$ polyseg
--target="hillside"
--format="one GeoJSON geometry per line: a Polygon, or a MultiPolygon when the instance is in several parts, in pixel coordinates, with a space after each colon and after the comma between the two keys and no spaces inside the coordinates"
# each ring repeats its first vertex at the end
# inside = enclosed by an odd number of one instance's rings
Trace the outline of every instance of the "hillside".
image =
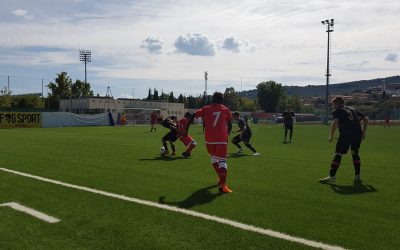
{"type": "MultiPolygon", "coordinates": [[[[387,83],[400,83],[400,75],[383,78],[380,78],[368,80],[363,80],[343,83],[335,84],[330,84],[330,93],[333,95],[342,95],[354,92],[355,91],[365,91],[371,87],[381,86],[383,80],[387,83]]],[[[288,95],[296,95],[300,97],[315,96],[325,96],[325,85],[309,85],[307,86],[284,86],[285,92],[288,95]]],[[[255,99],[257,95],[257,90],[255,89],[253,90],[239,92],[239,95],[248,98],[255,99]]]]}

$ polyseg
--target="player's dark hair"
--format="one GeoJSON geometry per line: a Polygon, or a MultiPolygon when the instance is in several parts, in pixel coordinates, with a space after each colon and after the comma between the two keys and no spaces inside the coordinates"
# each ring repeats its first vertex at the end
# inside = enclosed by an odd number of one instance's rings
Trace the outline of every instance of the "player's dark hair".
{"type": "Polygon", "coordinates": [[[336,97],[332,99],[332,103],[336,103],[342,105],[344,105],[344,101],[343,97],[339,96],[336,97]]]}
{"type": "Polygon", "coordinates": [[[222,104],[223,102],[223,94],[220,92],[215,92],[212,97],[212,103],[217,104],[222,104]]]}
{"type": "Polygon", "coordinates": [[[188,112],[186,112],[184,116],[186,118],[191,118],[192,117],[192,113],[188,112]]]}
{"type": "Polygon", "coordinates": [[[236,112],[233,113],[233,116],[240,116],[240,113],[236,111],[236,112]]]}
{"type": "Polygon", "coordinates": [[[162,123],[163,122],[163,118],[162,117],[158,117],[157,120],[158,123],[162,123]]]}

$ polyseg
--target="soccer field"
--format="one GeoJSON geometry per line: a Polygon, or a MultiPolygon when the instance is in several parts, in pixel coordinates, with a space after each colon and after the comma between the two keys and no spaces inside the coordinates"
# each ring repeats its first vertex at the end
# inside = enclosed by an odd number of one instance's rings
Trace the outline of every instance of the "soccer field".
{"type": "Polygon", "coordinates": [[[314,247],[285,239],[228,225],[231,221],[263,230],[282,233],[301,239],[322,243],[328,248],[336,246],[348,249],[398,249],[400,245],[399,227],[400,223],[400,149],[400,127],[383,128],[371,126],[361,147],[360,154],[362,161],[361,173],[363,181],[361,185],[353,186],[353,168],[350,154],[343,157],[335,185],[320,184],[317,180],[327,176],[334,149],[335,143],[328,144],[329,127],[321,125],[297,125],[294,130],[294,143],[283,144],[283,131],[281,126],[260,126],[252,125],[253,137],[251,143],[262,155],[255,158],[246,147],[243,154],[235,155],[236,148],[229,144],[228,175],[227,183],[234,192],[230,194],[219,194],[216,175],[206,152],[201,126],[191,126],[190,133],[198,143],[190,159],[185,159],[179,155],[185,149],[180,141],[176,142],[178,155],[172,159],[159,157],[160,139],[168,131],[159,126],[156,133],[149,133],[149,127],[100,127],[0,130],[0,205],[14,202],[61,220],[53,224],[5,206],[0,206],[0,249],[309,249],[314,247]],[[201,215],[225,219],[220,221],[208,220],[201,215]],[[33,175],[26,177],[8,170],[33,175]],[[171,212],[171,207],[182,208],[171,212]],[[138,204],[143,201],[151,203],[138,204]],[[47,178],[39,179],[31,176],[47,178]],[[182,213],[189,210],[189,214],[182,213]]]}

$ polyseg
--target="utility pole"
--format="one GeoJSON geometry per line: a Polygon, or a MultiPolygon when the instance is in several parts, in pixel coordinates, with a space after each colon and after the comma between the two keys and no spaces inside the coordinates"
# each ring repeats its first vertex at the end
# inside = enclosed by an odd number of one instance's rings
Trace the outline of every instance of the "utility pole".
{"type": "Polygon", "coordinates": [[[331,76],[330,71],[330,41],[331,43],[330,33],[334,31],[333,29],[334,25],[334,19],[328,19],[320,22],[326,26],[326,31],[328,35],[327,46],[327,59],[326,78],[326,86],[325,105],[325,124],[327,124],[329,115],[329,104],[328,106],[329,99],[328,101],[329,95],[329,77],[331,76]]]}

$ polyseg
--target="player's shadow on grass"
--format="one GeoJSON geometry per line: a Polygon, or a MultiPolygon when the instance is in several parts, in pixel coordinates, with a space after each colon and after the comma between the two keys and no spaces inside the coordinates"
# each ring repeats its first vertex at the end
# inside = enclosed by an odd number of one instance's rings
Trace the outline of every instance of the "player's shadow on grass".
{"type": "Polygon", "coordinates": [[[143,158],[138,160],[141,161],[172,161],[181,159],[185,159],[185,158],[180,156],[176,157],[168,157],[156,156],[158,157],[148,158],[143,158]]]}
{"type": "Polygon", "coordinates": [[[353,183],[353,185],[341,186],[343,185],[331,184],[330,186],[333,191],[339,194],[346,195],[362,194],[365,193],[376,192],[378,191],[374,186],[370,185],[366,185],[361,182],[357,183],[353,183]]]}
{"type": "Polygon", "coordinates": [[[185,200],[174,202],[165,201],[165,196],[160,197],[159,199],[159,203],[162,204],[177,206],[177,207],[182,208],[188,209],[198,205],[206,204],[211,202],[216,198],[221,195],[223,194],[221,193],[211,193],[210,190],[211,189],[219,186],[217,185],[212,185],[198,190],[193,193],[187,198],[185,200]]]}
{"type": "Polygon", "coordinates": [[[229,153],[228,158],[237,158],[248,157],[252,155],[249,155],[241,153],[229,153]]]}

